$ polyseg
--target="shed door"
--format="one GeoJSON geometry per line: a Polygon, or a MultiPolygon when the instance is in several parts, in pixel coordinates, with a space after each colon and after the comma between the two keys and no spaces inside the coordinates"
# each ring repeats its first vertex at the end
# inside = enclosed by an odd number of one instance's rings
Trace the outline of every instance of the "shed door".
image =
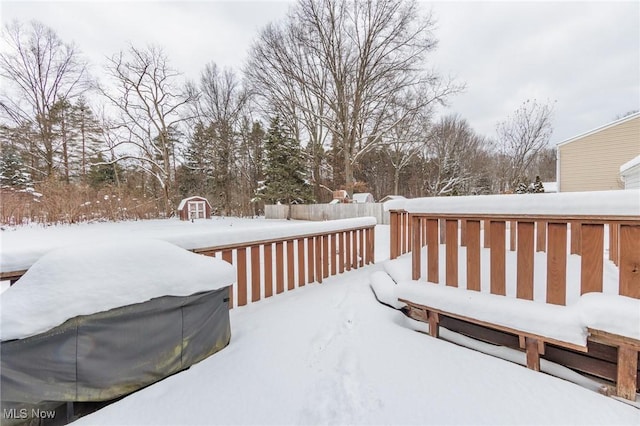
{"type": "Polygon", "coordinates": [[[190,201],[189,204],[189,219],[201,219],[205,218],[205,202],[203,201],[190,201]]]}

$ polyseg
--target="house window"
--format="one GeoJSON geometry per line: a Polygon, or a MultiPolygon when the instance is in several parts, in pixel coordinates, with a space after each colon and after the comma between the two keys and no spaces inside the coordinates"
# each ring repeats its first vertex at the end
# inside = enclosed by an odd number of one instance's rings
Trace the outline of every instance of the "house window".
{"type": "Polygon", "coordinates": [[[189,219],[204,219],[205,217],[205,202],[203,201],[192,201],[190,202],[189,203],[189,219]]]}

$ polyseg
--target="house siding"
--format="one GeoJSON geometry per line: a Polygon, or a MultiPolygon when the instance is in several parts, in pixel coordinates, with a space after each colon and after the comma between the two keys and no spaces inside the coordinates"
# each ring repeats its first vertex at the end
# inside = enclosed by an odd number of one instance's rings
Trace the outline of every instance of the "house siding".
{"type": "Polygon", "coordinates": [[[625,189],[640,189],[640,165],[637,165],[632,168],[626,171],[623,175],[624,179],[624,183],[625,189]]]}
{"type": "Polygon", "coordinates": [[[640,116],[586,135],[558,146],[559,168],[559,192],[590,191],[624,189],[624,184],[620,176],[620,166],[640,154],[640,116]]]}

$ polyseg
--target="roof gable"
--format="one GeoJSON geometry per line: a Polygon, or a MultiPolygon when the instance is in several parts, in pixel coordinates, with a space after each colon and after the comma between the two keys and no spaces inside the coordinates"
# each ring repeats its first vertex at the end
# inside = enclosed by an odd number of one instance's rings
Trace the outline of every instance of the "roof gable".
{"type": "Polygon", "coordinates": [[[591,130],[570,138],[560,142],[555,146],[558,147],[565,145],[588,136],[605,130],[609,128],[613,127],[640,117],[640,111],[617,120],[615,120],[606,124],[591,130]]]}
{"type": "Polygon", "coordinates": [[[191,196],[193,197],[189,197],[182,200],[181,201],[178,207],[178,210],[182,210],[189,201],[205,201],[210,208],[211,206],[207,199],[203,197],[199,196],[191,196]]]}

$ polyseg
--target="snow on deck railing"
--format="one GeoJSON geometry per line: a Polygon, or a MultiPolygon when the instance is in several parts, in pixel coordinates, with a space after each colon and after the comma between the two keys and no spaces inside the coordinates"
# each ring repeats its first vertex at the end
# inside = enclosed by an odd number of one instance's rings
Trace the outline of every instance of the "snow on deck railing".
{"type": "MultiPolygon", "coordinates": [[[[377,219],[371,217],[319,222],[289,223],[285,226],[272,225],[259,229],[254,228],[212,232],[195,235],[186,234],[177,236],[169,236],[163,239],[178,246],[203,255],[219,257],[237,266],[237,281],[231,290],[230,306],[242,306],[247,304],[249,296],[253,302],[271,296],[275,293],[283,292],[286,284],[288,291],[312,282],[322,283],[323,278],[361,267],[374,262],[374,231],[377,219]]],[[[25,273],[30,264],[24,263],[24,269],[11,271],[5,270],[0,271],[0,279],[15,282],[25,273]]]]}
{"type": "Polygon", "coordinates": [[[247,304],[249,282],[252,303],[272,296],[274,289],[277,295],[285,291],[285,282],[288,291],[312,282],[322,283],[324,278],[355,269],[374,262],[375,218],[368,218],[349,219],[299,224],[259,231],[247,230],[246,238],[234,237],[236,241],[225,240],[225,236],[219,236],[218,245],[192,249],[197,253],[221,258],[237,266],[237,282],[231,290],[230,306],[242,306],[247,304]]]}
{"type": "Polygon", "coordinates": [[[603,291],[603,273],[605,253],[618,268],[618,294],[640,299],[640,191],[626,190],[576,193],[530,194],[427,198],[388,202],[390,213],[390,257],[393,259],[407,252],[412,252],[412,277],[419,280],[421,273],[421,247],[427,246],[426,280],[430,282],[440,283],[439,250],[428,249],[444,244],[446,285],[458,287],[459,270],[464,271],[467,289],[481,291],[481,267],[489,268],[490,293],[506,295],[505,259],[508,251],[515,252],[516,264],[517,298],[534,300],[534,261],[536,252],[546,252],[546,303],[565,305],[567,295],[567,254],[580,255],[580,294],[603,291]],[[481,240],[483,247],[489,251],[488,265],[481,265],[481,240]],[[464,247],[466,265],[459,265],[459,247],[464,247]],[[608,231],[608,250],[605,249],[605,230],[608,231]]]}

